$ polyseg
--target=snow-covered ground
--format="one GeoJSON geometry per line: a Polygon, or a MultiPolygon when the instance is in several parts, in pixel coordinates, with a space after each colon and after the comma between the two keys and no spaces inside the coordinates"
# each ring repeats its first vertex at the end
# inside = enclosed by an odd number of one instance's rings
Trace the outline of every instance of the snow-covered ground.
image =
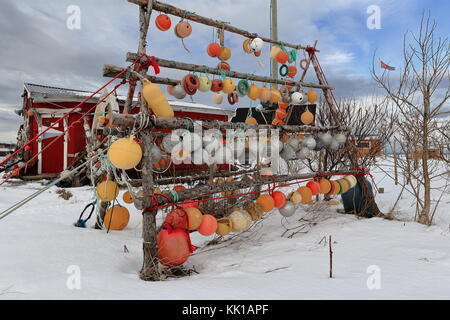
{"type": "MultiPolygon", "coordinates": [[[[268,215],[248,239],[199,249],[186,263],[187,268],[195,267],[199,274],[160,282],[143,282],[137,276],[142,263],[141,214],[132,206],[128,206],[132,217],[126,230],[108,233],[90,228],[75,228],[73,224],[86,204],[93,199],[93,188],[69,189],[75,196],[65,201],[55,193],[57,188],[52,188],[0,222],[0,299],[304,299],[450,299],[450,198],[448,194],[443,199],[433,226],[427,227],[413,222],[414,214],[413,198],[405,193],[398,206],[397,221],[378,219],[359,219],[353,216],[338,214],[335,205],[321,211],[319,222],[306,233],[300,233],[291,238],[281,237],[285,225],[293,227],[299,224],[298,219],[306,214],[303,208],[287,221],[283,221],[277,212],[268,215]],[[68,289],[67,282],[73,271],[70,266],[80,267],[81,289],[68,289]],[[329,253],[324,238],[331,235],[333,242],[333,279],[329,279],[329,253]],[[380,288],[371,290],[366,283],[375,284],[379,278],[380,288]],[[130,252],[124,253],[124,244],[130,252]]],[[[8,185],[0,189],[0,211],[41,188],[39,182],[22,185],[8,185]]],[[[377,168],[373,171],[378,187],[385,187],[385,194],[377,194],[377,201],[384,212],[388,211],[396,200],[399,190],[388,177],[377,168]]],[[[206,238],[195,233],[191,235],[193,244],[201,247],[213,237],[206,238]]]]}

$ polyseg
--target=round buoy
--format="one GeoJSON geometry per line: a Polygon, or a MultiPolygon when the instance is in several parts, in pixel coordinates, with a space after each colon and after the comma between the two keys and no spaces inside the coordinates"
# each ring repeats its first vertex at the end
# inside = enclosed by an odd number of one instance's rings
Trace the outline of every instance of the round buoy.
{"type": "Polygon", "coordinates": [[[252,219],[250,215],[246,211],[245,213],[241,211],[235,211],[231,213],[229,217],[231,221],[232,229],[233,232],[242,232],[248,229],[252,223],[252,219]]]}
{"type": "Polygon", "coordinates": [[[323,194],[328,194],[330,192],[331,188],[331,182],[327,179],[323,178],[319,180],[320,188],[320,193],[323,194]]]}
{"type": "Polygon", "coordinates": [[[123,195],[123,197],[122,198],[125,203],[129,204],[133,203],[135,199],[129,191],[126,191],[123,195]]]}
{"type": "Polygon", "coordinates": [[[274,207],[277,208],[283,208],[286,204],[287,200],[285,194],[280,191],[276,191],[272,193],[272,196],[274,200],[274,207]]]}
{"type": "Polygon", "coordinates": [[[175,208],[177,209],[174,209],[168,213],[165,219],[165,223],[169,224],[173,229],[187,229],[188,227],[188,216],[185,210],[180,208],[175,208]]]}
{"type": "Polygon", "coordinates": [[[310,203],[312,200],[312,190],[307,187],[299,187],[297,190],[297,192],[301,194],[302,198],[301,203],[304,204],[310,203]]]}
{"type": "Polygon", "coordinates": [[[202,216],[203,216],[201,212],[198,208],[194,207],[185,207],[184,209],[188,216],[188,226],[189,230],[197,230],[200,225],[202,221],[202,216]]]}
{"type": "Polygon", "coordinates": [[[274,207],[275,203],[274,198],[267,194],[266,195],[262,195],[257,198],[256,203],[260,205],[263,209],[266,213],[267,212],[271,211],[274,207]]]}
{"type": "Polygon", "coordinates": [[[130,215],[128,209],[124,207],[118,206],[113,206],[106,211],[104,216],[103,223],[104,227],[110,230],[123,230],[127,225],[129,221],[130,215]]]}
{"type": "Polygon", "coordinates": [[[117,140],[113,142],[108,151],[108,158],[111,163],[117,168],[126,170],[131,169],[138,165],[142,158],[142,150],[139,144],[135,141],[133,136],[117,140]]]}
{"type": "Polygon", "coordinates": [[[200,225],[198,226],[197,231],[201,234],[205,236],[207,236],[211,235],[216,232],[217,228],[217,220],[214,216],[207,214],[202,216],[200,225]]]}
{"type": "Polygon", "coordinates": [[[97,196],[100,200],[104,202],[108,202],[112,201],[118,196],[119,192],[119,188],[117,184],[113,181],[111,181],[107,180],[102,182],[97,186],[96,190],[97,196]]]}
{"type": "Polygon", "coordinates": [[[312,194],[312,195],[316,195],[320,193],[320,183],[316,181],[311,181],[307,183],[306,187],[307,187],[311,190],[312,194]]]}
{"type": "Polygon", "coordinates": [[[285,217],[290,217],[295,214],[296,209],[295,205],[291,202],[287,202],[284,207],[278,209],[281,215],[285,217]]]}
{"type": "Polygon", "coordinates": [[[295,191],[296,192],[293,192],[290,196],[289,200],[294,204],[300,204],[302,201],[302,196],[299,192],[295,191]]]}
{"type": "Polygon", "coordinates": [[[307,92],[308,100],[311,104],[313,104],[317,101],[318,97],[318,95],[316,91],[312,89],[307,92]]]}
{"type": "Polygon", "coordinates": [[[219,235],[224,236],[229,234],[232,230],[232,222],[230,218],[221,218],[217,220],[217,228],[216,233],[219,235]]]}

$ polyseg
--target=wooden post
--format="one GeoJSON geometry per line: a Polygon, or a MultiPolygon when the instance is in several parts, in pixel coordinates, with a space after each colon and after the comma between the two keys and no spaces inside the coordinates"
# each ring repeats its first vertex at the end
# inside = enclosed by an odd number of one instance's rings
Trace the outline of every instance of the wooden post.
{"type": "Polygon", "coordinates": [[[394,175],[395,185],[398,185],[398,168],[396,146],[396,141],[394,140],[393,148],[394,164],[394,175]]]}
{"type": "MultiPolygon", "coordinates": [[[[277,0],[271,0],[271,39],[278,41],[278,24],[277,5],[277,0]]],[[[271,65],[271,78],[275,78],[278,79],[278,64],[276,60],[272,58],[271,65]]],[[[277,88],[277,84],[272,84],[272,88],[277,88]]],[[[273,43],[271,47],[274,46],[273,43]]]]}
{"type": "Polygon", "coordinates": [[[332,243],[332,239],[330,234],[329,239],[329,277],[332,278],[333,278],[333,265],[332,267],[333,259],[332,243]]]}

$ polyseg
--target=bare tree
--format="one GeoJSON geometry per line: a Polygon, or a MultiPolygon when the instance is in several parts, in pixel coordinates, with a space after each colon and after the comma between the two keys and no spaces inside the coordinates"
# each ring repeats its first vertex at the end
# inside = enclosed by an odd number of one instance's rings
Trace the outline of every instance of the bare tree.
{"type": "Polygon", "coordinates": [[[430,158],[436,158],[432,153],[437,146],[432,145],[437,141],[445,141],[442,136],[443,132],[448,132],[448,120],[443,122],[437,120],[450,114],[450,109],[444,109],[450,97],[450,88],[449,84],[450,78],[450,47],[448,39],[436,36],[436,22],[428,15],[423,14],[418,34],[407,32],[404,37],[403,64],[398,79],[390,80],[389,71],[377,72],[374,63],[372,69],[372,77],[386,93],[388,97],[401,113],[397,124],[399,141],[403,152],[408,159],[405,167],[410,166],[412,157],[412,166],[407,173],[410,186],[415,186],[410,189],[416,195],[418,210],[418,221],[423,224],[430,224],[431,200],[431,181],[442,175],[442,172],[436,174],[435,168],[432,167],[433,163],[430,158]]]}

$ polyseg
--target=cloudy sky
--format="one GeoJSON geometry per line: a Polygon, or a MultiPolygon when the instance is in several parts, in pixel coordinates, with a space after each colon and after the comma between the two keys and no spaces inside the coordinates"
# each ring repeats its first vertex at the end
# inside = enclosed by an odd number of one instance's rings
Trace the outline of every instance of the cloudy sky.
{"type": "MultiPolygon", "coordinates": [[[[21,119],[12,111],[21,107],[21,96],[24,82],[88,90],[95,90],[108,80],[101,76],[103,63],[126,66],[124,59],[126,51],[136,51],[138,35],[138,7],[123,0],[19,0],[0,0],[0,142],[14,140],[21,119]],[[70,15],[67,11],[70,5],[77,5],[81,12],[81,29],[69,30],[66,23],[70,15]]],[[[367,97],[377,91],[369,73],[374,53],[380,59],[393,66],[400,66],[403,35],[407,30],[416,30],[423,10],[430,10],[432,15],[438,22],[438,34],[448,36],[450,29],[450,4],[448,0],[278,0],[279,22],[279,38],[290,43],[311,44],[318,39],[319,58],[331,84],[336,87],[335,94],[340,97],[367,97]],[[373,4],[381,9],[381,29],[371,29],[367,28],[368,8],[373,4]]],[[[228,22],[241,28],[266,36],[270,36],[270,0],[166,0],[171,4],[192,12],[228,22]]],[[[162,32],[154,28],[154,13],[148,37],[150,54],[175,60],[215,66],[218,60],[211,58],[205,52],[206,45],[213,40],[213,28],[193,23],[193,34],[184,41],[189,53],[172,31],[162,32]]],[[[233,55],[229,62],[233,70],[265,75],[269,72],[269,47],[265,47],[259,63],[255,57],[243,53],[241,46],[244,38],[226,32],[225,43],[232,49],[233,55]]],[[[161,76],[180,78],[182,73],[163,68],[161,76]]],[[[193,97],[196,102],[210,103],[210,95],[199,94],[193,97]]],[[[248,106],[251,100],[241,99],[238,106],[248,106]]],[[[172,23],[178,22],[180,18],[172,17],[172,23]]],[[[315,80],[312,73],[307,80],[315,80]]]]}

